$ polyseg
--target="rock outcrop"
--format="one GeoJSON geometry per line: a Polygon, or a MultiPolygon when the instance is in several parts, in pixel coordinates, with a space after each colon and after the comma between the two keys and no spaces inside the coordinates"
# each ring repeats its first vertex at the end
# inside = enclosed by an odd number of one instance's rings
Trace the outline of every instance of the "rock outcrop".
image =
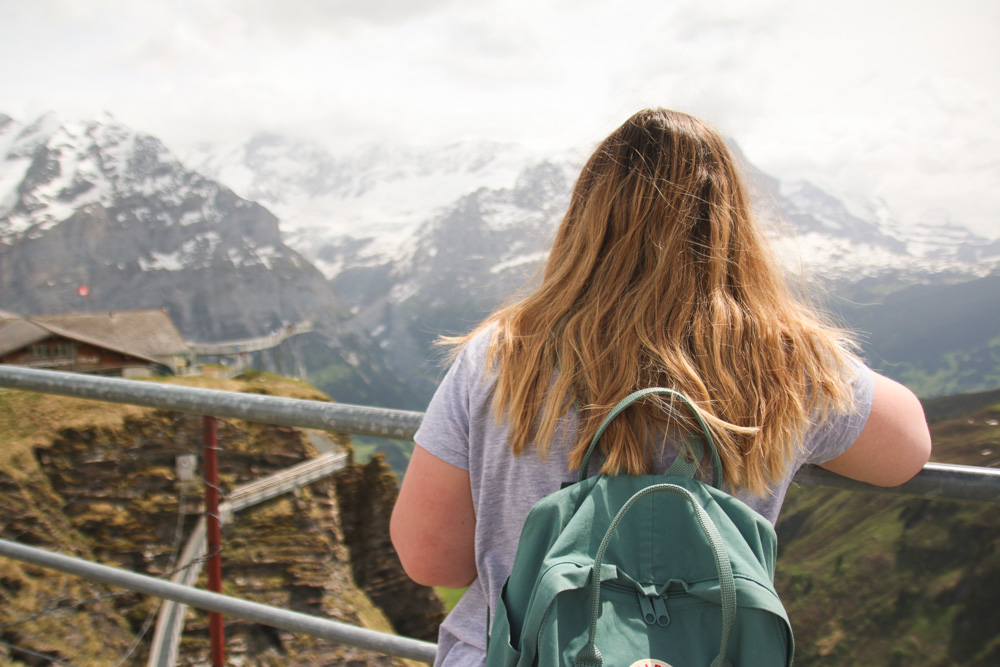
{"type": "MultiPolygon", "coordinates": [[[[36,465],[0,472],[0,533],[3,537],[154,576],[167,576],[201,509],[201,482],[180,482],[175,465],[178,454],[199,454],[202,444],[202,417],[150,410],[124,418],[119,427],[63,428],[46,446],[34,448],[36,465]]],[[[356,466],[294,492],[238,512],[223,533],[223,585],[225,594],[384,631],[432,638],[444,610],[437,595],[406,580],[387,538],[388,518],[396,492],[395,480],[378,459],[364,467],[356,466]],[[379,600],[393,602],[388,614],[379,608],[379,600]],[[378,552],[361,551],[377,545],[378,552]]],[[[157,601],[0,558],[0,641],[77,665],[117,664],[131,650],[131,657],[123,664],[144,664],[153,630],[140,636],[157,601]]],[[[231,660],[243,665],[402,665],[402,660],[233,619],[226,619],[226,651],[231,660]]],[[[302,461],[312,448],[300,430],[220,419],[218,441],[222,493],[302,461]]],[[[210,649],[206,613],[189,609],[180,652],[182,665],[208,664],[210,649]]],[[[0,645],[0,664],[46,664],[46,660],[0,645]]]]}

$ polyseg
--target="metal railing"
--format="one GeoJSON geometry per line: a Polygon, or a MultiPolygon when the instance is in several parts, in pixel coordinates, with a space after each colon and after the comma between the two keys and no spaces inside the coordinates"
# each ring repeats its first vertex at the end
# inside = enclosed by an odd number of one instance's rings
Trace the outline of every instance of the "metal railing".
{"type": "Polygon", "coordinates": [[[422,419],[422,413],[225,391],[168,385],[154,382],[101,377],[0,365],[0,387],[164,409],[201,415],[242,419],[255,422],[405,440],[411,439],[422,419]]]}
{"type": "Polygon", "coordinates": [[[193,607],[281,629],[329,640],[404,658],[431,663],[436,653],[436,644],[380,632],[214,593],[44,550],[0,539],[0,555],[98,582],[178,602],[193,607]]]}
{"type": "Polygon", "coordinates": [[[186,342],[189,348],[195,355],[214,356],[229,356],[265,350],[277,347],[289,337],[312,332],[314,327],[311,321],[286,325],[265,336],[236,340],[210,343],[186,342]]]}
{"type": "MultiPolygon", "coordinates": [[[[0,365],[0,387],[157,408],[202,415],[244,419],[249,421],[401,440],[412,440],[424,413],[399,410],[170,385],[155,382],[118,379],[0,365]]],[[[858,491],[947,500],[983,502],[1000,504],[1000,469],[933,463],[928,463],[918,475],[903,485],[887,488],[849,479],[814,466],[804,466],[793,479],[797,483],[858,491]]]]}
{"type": "MultiPolygon", "coordinates": [[[[256,422],[412,441],[423,413],[169,385],[153,382],[115,379],[0,365],[0,387],[157,408],[197,414],[242,419],[256,422]]],[[[6,541],[0,539],[0,554],[115,586],[119,586],[218,613],[418,661],[432,662],[436,648],[434,644],[387,634],[209,592],[6,541]]],[[[795,476],[795,482],[851,490],[947,500],[1000,504],[1000,469],[930,463],[912,481],[889,489],[851,480],[810,465],[804,468],[795,476]]]]}

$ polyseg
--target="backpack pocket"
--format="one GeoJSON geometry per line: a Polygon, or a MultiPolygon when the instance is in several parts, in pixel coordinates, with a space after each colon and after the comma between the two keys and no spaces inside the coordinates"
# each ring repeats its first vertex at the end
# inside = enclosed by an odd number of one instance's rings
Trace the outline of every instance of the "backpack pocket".
{"type": "Polygon", "coordinates": [[[495,618],[489,639],[487,658],[487,667],[514,667],[519,664],[521,653],[513,645],[510,629],[510,624],[506,607],[501,596],[497,606],[495,618]]]}

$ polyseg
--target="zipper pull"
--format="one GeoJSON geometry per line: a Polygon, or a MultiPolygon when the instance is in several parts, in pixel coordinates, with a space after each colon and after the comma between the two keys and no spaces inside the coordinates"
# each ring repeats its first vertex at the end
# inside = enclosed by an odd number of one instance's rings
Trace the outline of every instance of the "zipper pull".
{"type": "Polygon", "coordinates": [[[649,597],[648,597],[640,593],[638,595],[638,599],[644,621],[650,625],[656,623],[657,615],[654,609],[653,604],[649,597]]]}
{"type": "Polygon", "coordinates": [[[652,602],[655,610],[656,620],[657,624],[662,627],[666,627],[670,622],[670,617],[663,597],[654,597],[652,602]]]}

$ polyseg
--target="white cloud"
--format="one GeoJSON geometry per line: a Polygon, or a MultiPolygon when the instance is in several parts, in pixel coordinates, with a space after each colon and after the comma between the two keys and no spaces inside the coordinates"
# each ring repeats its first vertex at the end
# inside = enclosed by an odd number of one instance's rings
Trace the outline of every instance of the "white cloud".
{"type": "Polygon", "coordinates": [[[784,178],[805,177],[839,194],[860,198],[881,197],[915,221],[926,210],[940,209],[992,236],[1000,235],[1000,122],[1000,81],[996,75],[1000,6],[993,0],[899,0],[877,3],[849,0],[834,4],[785,0],[604,2],[596,0],[351,0],[346,2],[253,0],[146,0],[38,0],[0,5],[0,59],[6,70],[0,111],[22,118],[51,109],[63,116],[92,116],[105,109],[134,127],[160,136],[173,146],[223,139],[238,140],[261,128],[317,137],[336,147],[377,139],[437,142],[465,137],[520,141],[553,148],[590,146],[640,106],[665,105],[701,115],[741,143],[752,161],[784,178]]]}

